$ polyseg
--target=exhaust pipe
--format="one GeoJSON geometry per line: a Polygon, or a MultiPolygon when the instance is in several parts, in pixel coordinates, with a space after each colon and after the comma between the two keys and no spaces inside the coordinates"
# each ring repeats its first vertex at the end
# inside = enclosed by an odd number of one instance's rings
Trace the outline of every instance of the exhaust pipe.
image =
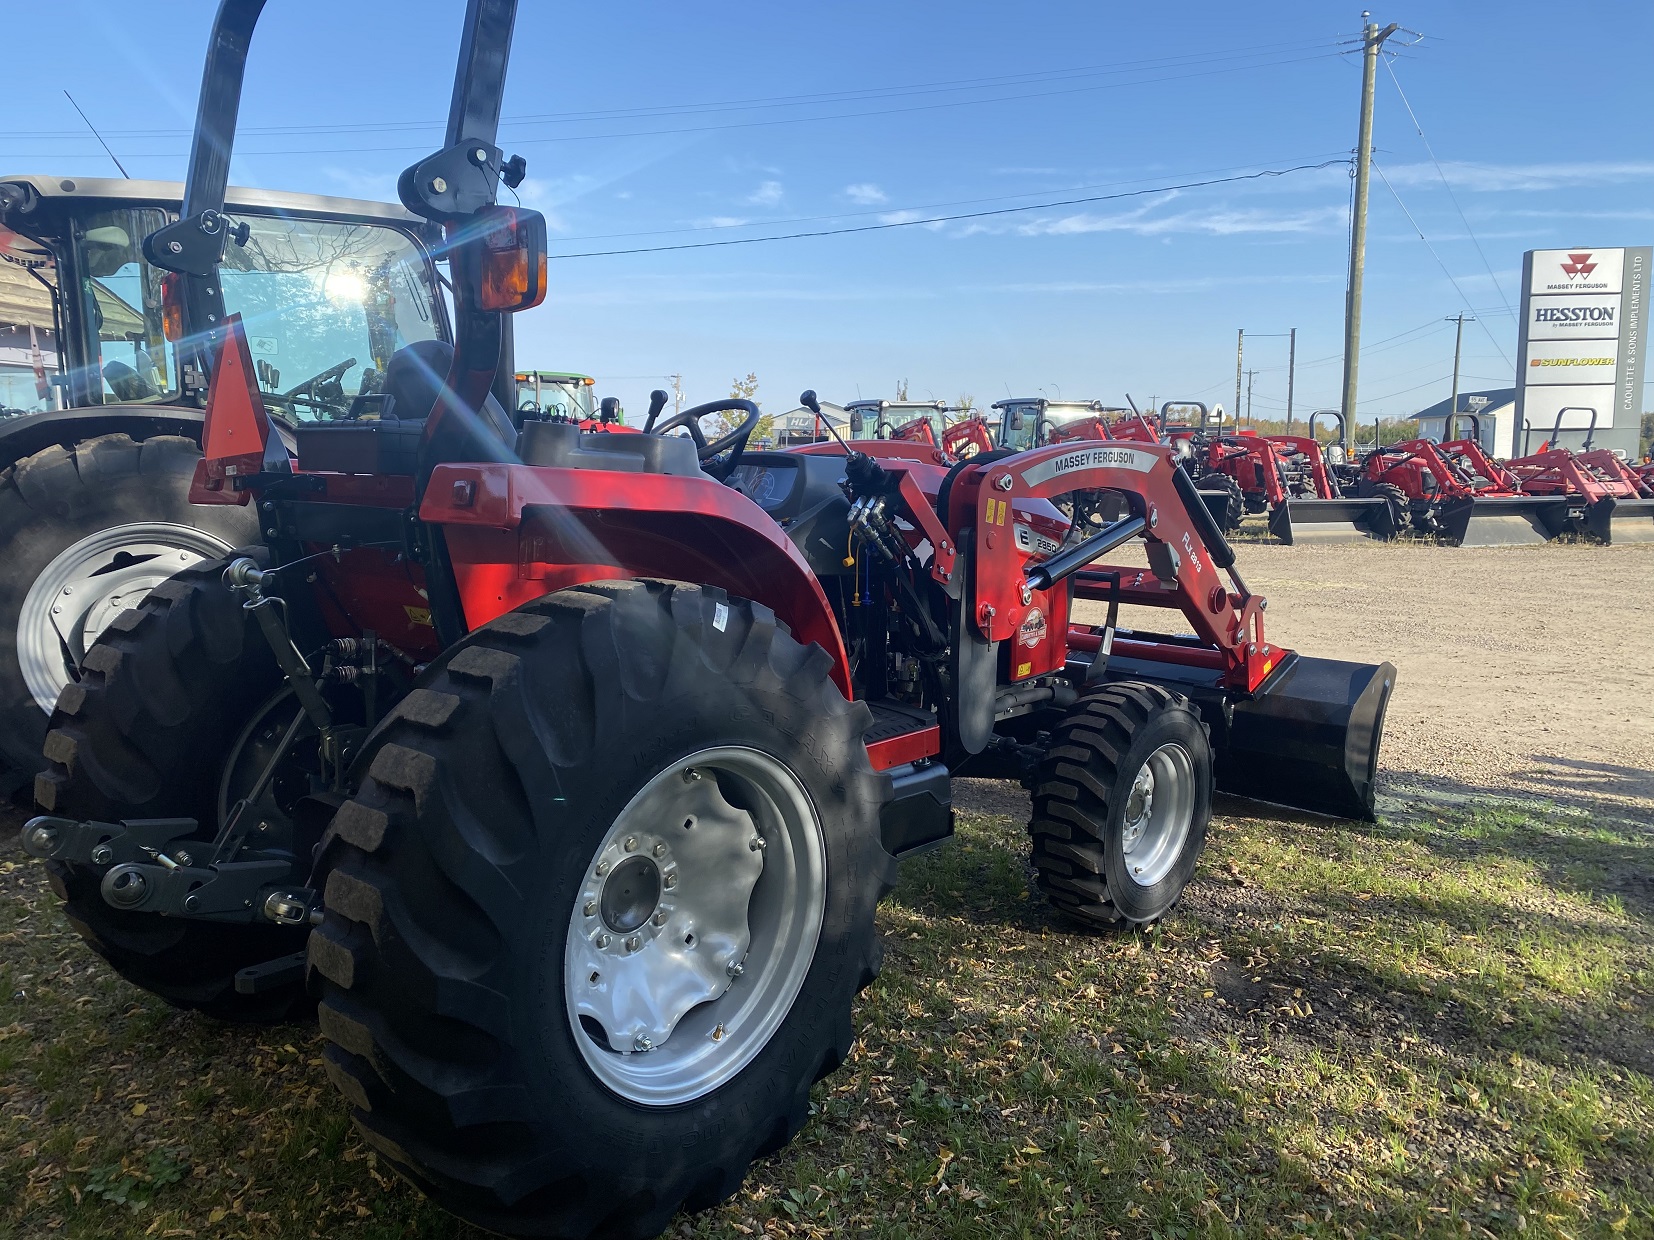
{"type": "Polygon", "coordinates": [[[1390,501],[1382,495],[1366,498],[1306,499],[1288,499],[1276,505],[1269,516],[1269,533],[1288,546],[1298,543],[1331,544],[1353,542],[1365,539],[1392,540],[1398,533],[1390,501]]]}

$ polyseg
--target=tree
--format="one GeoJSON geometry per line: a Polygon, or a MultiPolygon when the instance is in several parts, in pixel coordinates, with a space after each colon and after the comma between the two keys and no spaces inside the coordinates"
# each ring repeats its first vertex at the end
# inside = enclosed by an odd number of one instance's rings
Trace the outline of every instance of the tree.
{"type": "Polygon", "coordinates": [[[958,411],[957,416],[961,418],[967,418],[978,412],[975,406],[973,394],[961,394],[956,398],[955,405],[958,411]]]}
{"type": "Polygon", "coordinates": [[[896,388],[895,400],[899,402],[904,402],[908,401],[908,380],[904,378],[897,381],[896,388]]]}
{"type": "MultiPolygon", "coordinates": [[[[737,428],[745,419],[746,414],[735,410],[727,410],[702,419],[703,432],[712,440],[737,428]]],[[[730,398],[756,401],[759,383],[755,372],[749,372],[745,377],[732,380],[730,398]]],[[[774,416],[766,414],[760,418],[751,436],[752,441],[766,440],[773,437],[774,416]]]]}

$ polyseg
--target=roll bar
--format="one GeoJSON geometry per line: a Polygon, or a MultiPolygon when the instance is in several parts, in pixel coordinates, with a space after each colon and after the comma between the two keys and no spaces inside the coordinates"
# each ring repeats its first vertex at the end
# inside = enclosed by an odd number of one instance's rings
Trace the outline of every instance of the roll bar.
{"type": "Polygon", "coordinates": [[[1598,417],[1597,410],[1593,407],[1562,407],[1558,412],[1548,445],[1550,449],[1558,448],[1563,416],[1568,412],[1589,412],[1590,418],[1583,445],[1582,450],[1590,450],[1598,417]]]}
{"type": "MultiPolygon", "coordinates": [[[[153,265],[179,275],[184,338],[178,342],[181,369],[194,366],[203,389],[222,335],[225,307],[218,271],[226,242],[236,235],[224,212],[248,50],[266,0],[221,0],[209,36],[180,219],[144,239],[144,254],[153,265]]],[[[399,180],[399,194],[408,210],[449,228],[450,260],[463,263],[464,232],[455,228],[460,220],[494,203],[501,178],[514,185],[522,178],[522,160],[503,161],[496,140],[517,0],[468,0],[444,149],[410,167],[399,180]]],[[[506,408],[514,408],[514,363],[508,315],[482,312],[468,303],[463,281],[455,280],[456,338],[455,374],[489,372],[488,383],[506,408]]]]}

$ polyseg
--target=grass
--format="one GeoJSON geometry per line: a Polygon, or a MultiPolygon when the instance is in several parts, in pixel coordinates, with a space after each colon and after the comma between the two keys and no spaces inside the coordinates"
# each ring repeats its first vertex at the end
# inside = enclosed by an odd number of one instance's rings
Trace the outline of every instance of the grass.
{"type": "MultiPolygon", "coordinates": [[[[1157,932],[1099,937],[1066,929],[1029,885],[1025,839],[1013,798],[976,788],[956,845],[913,863],[880,914],[888,945],[885,972],[858,1006],[862,1041],[852,1061],[817,1088],[813,1120],[791,1147],[760,1164],[733,1202],[675,1226],[681,1236],[1395,1236],[1654,1237],[1654,832],[1546,807],[1396,805],[1377,827],[1220,816],[1186,903],[1157,932]]],[[[475,1237],[393,1178],[359,1142],[322,1070],[313,1029],[231,1030],[174,1011],[118,981],[74,939],[32,862],[0,851],[0,1236],[475,1237]]]]}

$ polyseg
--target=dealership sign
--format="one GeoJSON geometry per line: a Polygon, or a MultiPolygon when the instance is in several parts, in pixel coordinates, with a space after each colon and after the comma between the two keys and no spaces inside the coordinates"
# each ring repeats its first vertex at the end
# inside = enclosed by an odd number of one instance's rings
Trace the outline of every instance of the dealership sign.
{"type": "MultiPolygon", "coordinates": [[[[1628,431],[1633,445],[1640,416],[1646,363],[1646,329],[1652,247],[1581,249],[1531,251],[1525,254],[1516,413],[1526,447],[1530,451],[1559,424],[1565,430],[1628,431]]],[[[1609,434],[1604,442],[1625,437],[1609,434]]]]}

